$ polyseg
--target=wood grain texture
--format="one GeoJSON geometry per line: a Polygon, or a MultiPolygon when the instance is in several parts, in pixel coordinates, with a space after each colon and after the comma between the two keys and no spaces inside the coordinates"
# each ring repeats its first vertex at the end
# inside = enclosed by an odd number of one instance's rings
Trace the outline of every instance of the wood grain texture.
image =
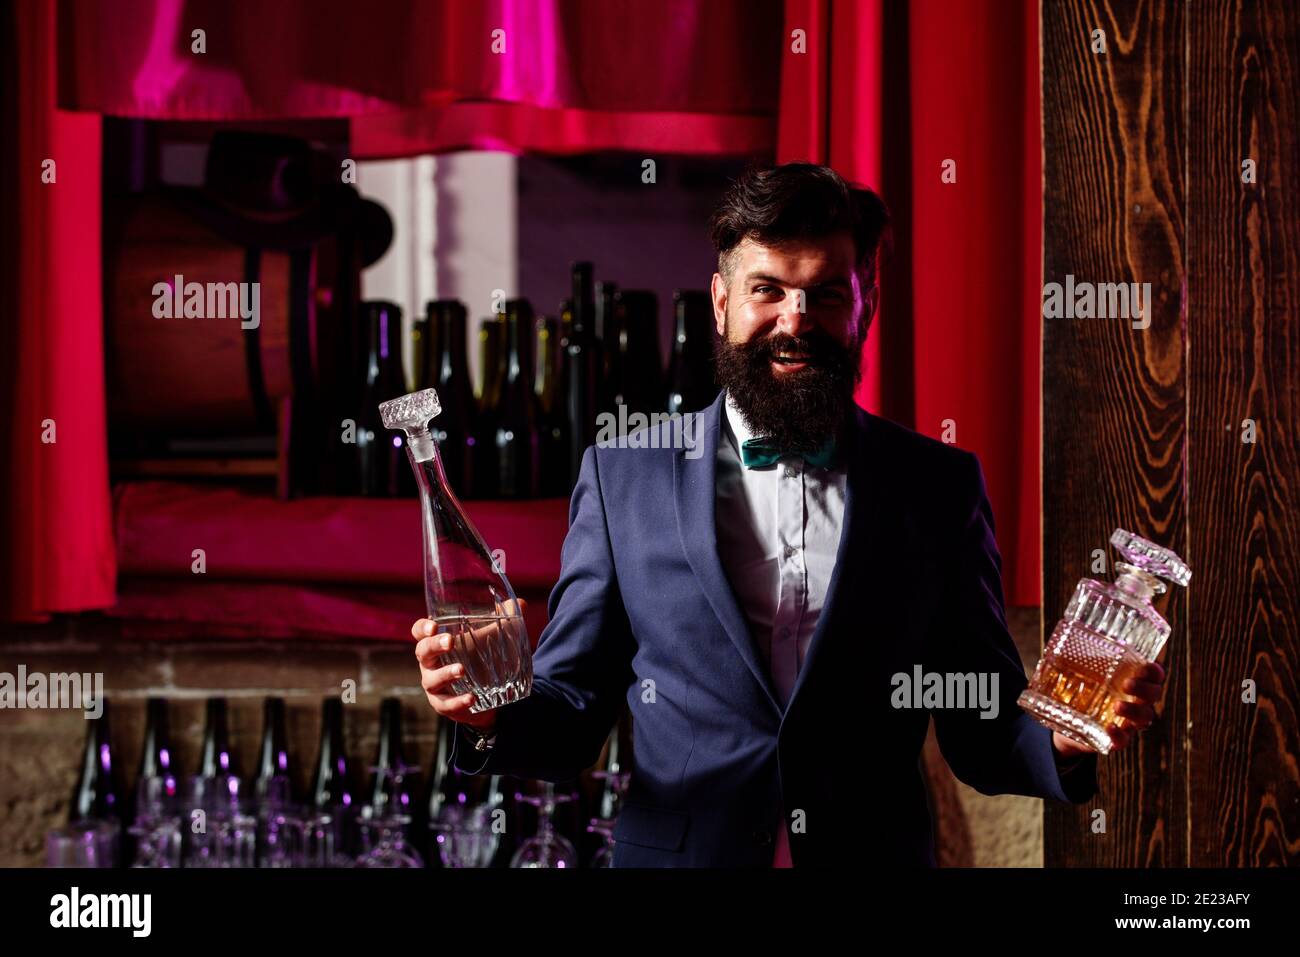
{"type": "Polygon", "coordinates": [[[1049,629],[1114,524],[1129,528],[1174,548],[1193,568],[1192,586],[1163,604],[1173,631],[1164,659],[1171,675],[1159,721],[1129,751],[1100,761],[1099,795],[1082,808],[1052,805],[1045,810],[1046,865],[1145,866],[1264,866],[1300,864],[1300,641],[1300,334],[1300,200],[1293,182],[1300,169],[1300,8],[1291,0],[1157,0],[1114,3],[1054,0],[1042,4],[1045,281],[1152,282],[1155,304],[1151,327],[1140,331],[1117,319],[1044,319],[1044,618],[1049,629]],[[1094,808],[1106,811],[1107,833],[1094,835],[1089,826],[1094,808]],[[1107,53],[1091,52],[1091,31],[1106,30],[1107,53]],[[1258,182],[1242,183],[1242,160],[1256,160],[1258,182]],[[1257,683],[1258,703],[1241,702],[1243,680],[1257,683]],[[1243,420],[1255,422],[1256,442],[1243,442],[1243,420]]]}
{"type": "MultiPolygon", "coordinates": [[[[1044,620],[1052,628],[1080,578],[1091,576],[1094,549],[1114,558],[1107,539],[1117,525],[1185,553],[1186,344],[1182,316],[1185,251],[1182,102],[1184,81],[1183,5],[1174,1],[1104,3],[1087,0],[1054,0],[1041,5],[1044,166],[1044,282],[1152,283],[1153,305],[1149,328],[1138,329],[1126,318],[1043,319],[1043,386],[1044,620]],[[1106,52],[1092,52],[1093,30],[1105,30],[1106,52]]],[[[1183,748],[1189,649],[1185,597],[1176,593],[1162,609],[1175,628],[1165,656],[1171,675],[1161,720],[1127,750],[1099,761],[1099,794],[1082,807],[1052,804],[1045,809],[1044,862],[1049,866],[1178,866],[1186,863],[1187,754],[1183,748]],[[1095,810],[1105,811],[1105,833],[1094,831],[1095,810]]]]}
{"type": "Polygon", "coordinates": [[[1187,8],[1188,57],[1187,126],[1188,218],[1188,560],[1195,572],[1187,609],[1192,663],[1189,683],[1189,856],[1193,864],[1240,867],[1300,865],[1300,566],[1300,219],[1300,6],[1292,0],[1199,0],[1187,8]],[[1257,704],[1242,703],[1242,682],[1249,678],[1257,684],[1257,704]],[[1242,162],[1256,161],[1256,183],[1242,183],[1242,162]],[[1256,423],[1256,442],[1243,442],[1243,421],[1256,423]]]}

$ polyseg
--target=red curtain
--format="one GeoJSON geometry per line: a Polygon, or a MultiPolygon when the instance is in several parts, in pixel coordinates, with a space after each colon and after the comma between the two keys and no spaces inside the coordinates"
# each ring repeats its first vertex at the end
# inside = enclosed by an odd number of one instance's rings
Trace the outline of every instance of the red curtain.
{"type": "Polygon", "coordinates": [[[980,454],[994,508],[1008,602],[1036,606],[1040,600],[1039,400],[1041,272],[1041,174],[1037,4],[994,0],[911,0],[787,0],[777,159],[818,161],[882,193],[894,216],[895,250],[881,270],[882,306],[868,340],[858,400],[864,407],[980,454]],[[807,45],[803,54],[791,48],[802,39],[807,45]]]}
{"type": "Polygon", "coordinates": [[[566,153],[605,149],[740,153],[770,149],[774,132],[781,0],[499,0],[356,3],[352,0],[276,0],[271,4],[215,0],[63,0],[62,105],[111,115],[204,120],[351,116],[356,158],[376,158],[466,148],[566,153]],[[200,29],[205,52],[194,52],[200,29]]]}
{"type": "Polygon", "coordinates": [[[5,5],[10,48],[5,51],[6,89],[22,93],[4,98],[4,192],[12,192],[0,226],[5,237],[18,237],[0,256],[0,285],[6,297],[3,324],[3,399],[9,418],[3,476],[7,534],[1,561],[3,618],[24,621],[40,620],[52,612],[107,607],[115,601],[116,561],[112,538],[107,461],[100,276],[100,122],[98,117],[55,109],[55,7],[41,0],[19,0],[5,5]]]}

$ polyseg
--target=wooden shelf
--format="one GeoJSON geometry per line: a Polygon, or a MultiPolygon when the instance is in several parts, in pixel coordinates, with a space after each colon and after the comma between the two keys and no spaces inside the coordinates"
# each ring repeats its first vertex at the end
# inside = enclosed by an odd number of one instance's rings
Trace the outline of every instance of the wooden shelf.
{"type": "MultiPolygon", "coordinates": [[[[417,500],[325,497],[286,501],[240,488],[202,483],[140,481],[119,483],[114,490],[114,521],[119,563],[119,603],[108,613],[138,624],[141,637],[211,637],[224,634],[242,638],[260,634],[279,639],[328,635],[409,641],[409,623],[423,613],[422,554],[417,500]]],[[[529,631],[535,640],[546,620],[545,601],[559,574],[561,545],[567,529],[568,501],[564,499],[468,501],[463,505],[490,548],[504,550],[505,572],[517,594],[526,600],[529,631]]]]}

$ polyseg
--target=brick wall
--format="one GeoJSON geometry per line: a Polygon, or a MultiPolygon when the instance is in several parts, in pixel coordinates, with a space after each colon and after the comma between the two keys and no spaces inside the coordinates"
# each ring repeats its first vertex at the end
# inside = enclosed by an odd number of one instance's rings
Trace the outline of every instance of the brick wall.
{"type": "MultiPolygon", "coordinates": [[[[244,773],[253,770],[262,731],[262,701],[267,695],[285,698],[288,743],[301,787],[308,787],[318,744],[321,698],[340,695],[345,679],[356,681],[356,701],[343,709],[348,752],[359,768],[366,768],[376,749],[379,701],[390,695],[403,699],[403,730],[410,761],[417,757],[427,771],[436,744],[436,718],[418,684],[418,672],[409,643],[329,642],[320,645],[234,642],[132,642],[121,639],[116,622],[92,616],[79,616],[43,626],[11,629],[0,644],[0,671],[15,674],[20,663],[30,672],[104,672],[104,692],[110,701],[112,741],[126,788],[133,784],[140,757],[146,698],[158,695],[170,699],[171,736],[183,774],[194,772],[203,732],[205,698],[222,695],[229,701],[229,732],[244,773]]],[[[80,711],[0,709],[0,867],[43,865],[45,831],[63,822],[77,774],[87,724],[80,711]]]]}

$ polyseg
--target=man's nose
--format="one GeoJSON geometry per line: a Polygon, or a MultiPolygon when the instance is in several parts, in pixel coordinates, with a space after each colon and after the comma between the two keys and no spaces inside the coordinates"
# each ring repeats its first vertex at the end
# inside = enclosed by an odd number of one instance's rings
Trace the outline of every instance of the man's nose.
{"type": "Polygon", "coordinates": [[[794,289],[782,300],[777,325],[779,331],[789,335],[798,336],[807,331],[813,324],[808,315],[805,296],[801,290],[794,289]]]}

